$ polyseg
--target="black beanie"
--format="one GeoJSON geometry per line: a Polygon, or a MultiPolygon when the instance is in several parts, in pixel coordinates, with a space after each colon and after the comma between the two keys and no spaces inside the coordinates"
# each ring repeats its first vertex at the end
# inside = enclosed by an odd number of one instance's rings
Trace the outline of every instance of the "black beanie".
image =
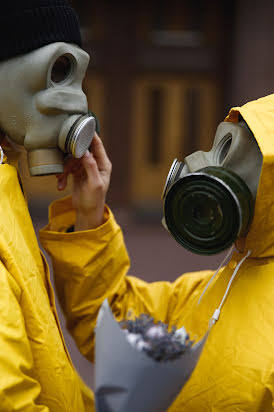
{"type": "Polygon", "coordinates": [[[24,54],[33,50],[54,42],[62,42],[73,43],[81,46],[81,36],[77,16],[75,11],[66,0],[7,0],[0,7],[0,60],[4,60],[22,54],[24,54]]]}

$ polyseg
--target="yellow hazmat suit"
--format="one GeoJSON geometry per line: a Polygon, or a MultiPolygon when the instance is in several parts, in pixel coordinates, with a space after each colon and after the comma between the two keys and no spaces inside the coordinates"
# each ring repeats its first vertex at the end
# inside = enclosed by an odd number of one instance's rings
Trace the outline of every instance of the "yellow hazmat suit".
{"type": "Polygon", "coordinates": [[[68,321],[68,327],[83,354],[89,359],[93,360],[94,332],[97,312],[102,302],[107,296],[117,319],[122,320],[130,308],[136,315],[145,312],[170,325],[183,326],[198,340],[204,335],[215,309],[219,307],[232,275],[238,269],[222,307],[219,319],[212,327],[209,337],[197,366],[190,379],[169,409],[169,412],[237,411],[256,412],[267,412],[274,409],[273,393],[274,389],[274,244],[274,94],[239,107],[231,109],[226,121],[237,122],[240,113],[252,131],[263,155],[263,164],[256,202],[254,219],[242,253],[235,251],[229,263],[221,269],[208,288],[199,305],[198,301],[213,272],[207,271],[184,274],[173,283],[165,282],[147,283],[127,274],[130,264],[121,231],[109,210],[109,217],[104,225],[92,231],[75,233],[58,233],[73,223],[74,218],[69,198],[53,204],[50,213],[50,223],[41,233],[41,241],[52,257],[58,295],[68,321]]]}
{"type": "Polygon", "coordinates": [[[1,189],[0,204],[0,412],[24,411],[33,412],[83,412],[93,410],[93,394],[82,382],[74,369],[64,342],[57,315],[52,287],[50,283],[48,266],[40,252],[35,234],[18,178],[16,167],[10,165],[5,157],[4,162],[0,167],[0,185],[1,189]]]}

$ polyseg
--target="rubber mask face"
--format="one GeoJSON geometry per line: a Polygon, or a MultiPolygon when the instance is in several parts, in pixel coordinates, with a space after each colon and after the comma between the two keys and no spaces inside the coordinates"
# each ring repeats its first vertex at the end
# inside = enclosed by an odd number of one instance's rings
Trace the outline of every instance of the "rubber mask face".
{"type": "Polygon", "coordinates": [[[7,60],[0,64],[0,128],[13,140],[17,143],[24,146],[28,153],[28,162],[31,175],[42,175],[59,173],[63,171],[63,163],[65,155],[69,153],[76,157],[81,157],[89,147],[94,134],[96,123],[94,117],[88,114],[87,100],[82,88],[82,83],[89,61],[89,55],[79,47],[71,44],[56,42],[35,50],[27,54],[7,60]]]}
{"type": "Polygon", "coordinates": [[[262,156],[256,141],[251,132],[243,121],[236,124],[228,122],[221,122],[217,129],[212,148],[209,152],[198,151],[186,157],[183,164],[176,159],[172,165],[163,191],[164,211],[163,224],[175,239],[185,248],[195,253],[208,255],[218,253],[228,248],[238,239],[245,237],[251,225],[262,164],[262,156]]]}

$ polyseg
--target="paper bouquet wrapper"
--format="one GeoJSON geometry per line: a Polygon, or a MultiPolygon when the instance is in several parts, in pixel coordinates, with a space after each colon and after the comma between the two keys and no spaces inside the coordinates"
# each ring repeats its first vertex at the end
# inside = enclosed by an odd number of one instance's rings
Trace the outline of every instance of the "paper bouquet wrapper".
{"type": "Polygon", "coordinates": [[[167,410],[191,375],[197,363],[208,335],[208,330],[203,338],[188,351],[175,360],[163,362],[158,362],[151,358],[144,351],[139,351],[127,341],[126,335],[114,317],[106,299],[99,310],[95,334],[95,388],[96,412],[163,412],[167,410]]]}

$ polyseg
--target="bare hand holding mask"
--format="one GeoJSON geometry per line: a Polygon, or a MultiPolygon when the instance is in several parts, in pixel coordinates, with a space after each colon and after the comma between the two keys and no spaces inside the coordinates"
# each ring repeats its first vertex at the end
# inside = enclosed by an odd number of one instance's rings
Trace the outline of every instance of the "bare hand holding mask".
{"type": "Polygon", "coordinates": [[[75,230],[84,230],[93,229],[101,225],[104,220],[104,207],[106,195],[109,185],[112,166],[99,136],[95,132],[90,148],[91,152],[87,151],[83,157],[78,159],[72,157],[67,157],[64,166],[64,172],[57,176],[58,182],[58,189],[62,190],[66,189],[68,176],[71,174],[73,179],[73,188],[72,197],[73,205],[77,213],[77,217],[75,226],[75,230]]]}

